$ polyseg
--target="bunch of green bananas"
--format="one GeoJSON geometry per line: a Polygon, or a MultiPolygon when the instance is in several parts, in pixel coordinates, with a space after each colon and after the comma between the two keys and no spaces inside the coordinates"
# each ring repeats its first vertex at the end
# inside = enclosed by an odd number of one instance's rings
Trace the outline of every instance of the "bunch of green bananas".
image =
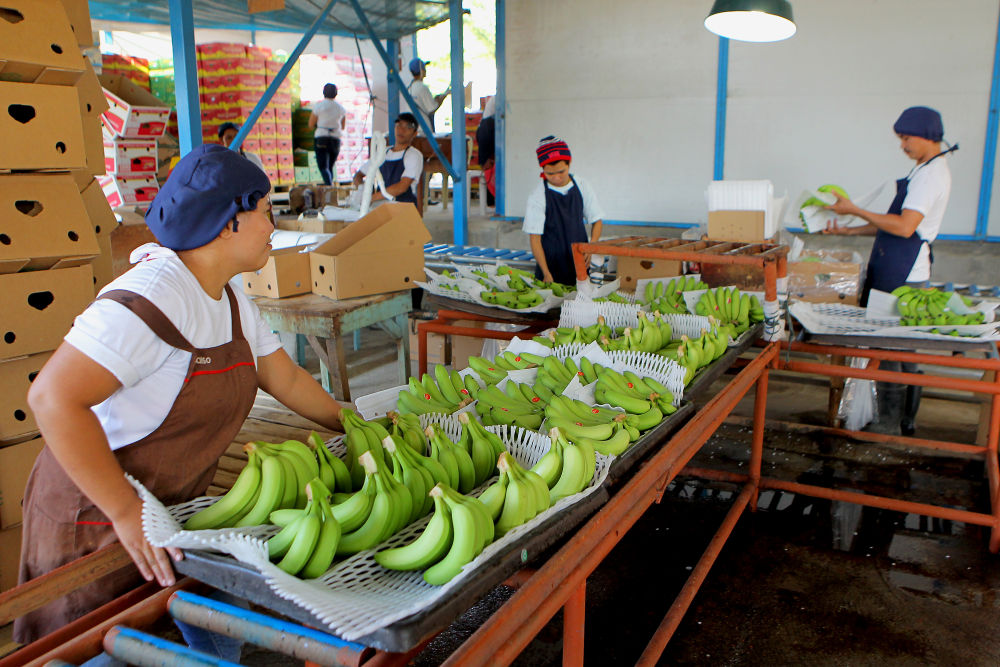
{"type": "Polygon", "coordinates": [[[763,309],[756,295],[742,294],[738,288],[718,288],[706,290],[696,305],[696,314],[704,316],[711,316],[724,324],[734,324],[737,336],[749,328],[751,322],[762,322],[764,317],[763,309]]]}
{"type": "Polygon", "coordinates": [[[503,391],[494,384],[480,391],[476,405],[476,411],[481,416],[484,426],[505,424],[514,425],[530,430],[538,430],[543,420],[544,404],[531,387],[508,381],[503,391]]]}
{"type": "Polygon", "coordinates": [[[337,551],[342,533],[342,526],[334,515],[328,498],[331,491],[316,477],[307,484],[306,491],[308,502],[304,509],[281,510],[277,520],[284,522],[280,531],[267,541],[270,560],[277,561],[277,566],[286,572],[304,579],[312,579],[323,575],[329,568],[337,551]]]}
{"type": "Polygon", "coordinates": [[[937,328],[933,328],[928,332],[940,335],[945,335],[957,337],[966,337],[975,338],[979,336],[974,333],[964,333],[960,332],[956,329],[952,329],[948,331],[943,331],[937,328]]]}
{"type": "MultiPolygon", "coordinates": [[[[450,478],[444,466],[438,461],[422,454],[422,450],[416,451],[398,436],[390,435],[382,443],[391,463],[393,478],[407,488],[411,494],[412,506],[406,525],[425,515],[431,510],[432,502],[428,492],[438,483],[450,483],[450,478]]],[[[421,431],[421,439],[425,435],[421,431]]]]}
{"type": "Polygon", "coordinates": [[[351,477],[352,489],[357,490],[366,482],[365,470],[359,463],[360,456],[366,452],[371,451],[377,463],[382,466],[386,461],[381,442],[389,435],[387,424],[391,426],[390,422],[379,420],[365,421],[351,409],[343,408],[341,414],[341,421],[344,428],[345,436],[344,441],[347,451],[346,463],[351,477]]]}
{"type": "Polygon", "coordinates": [[[469,417],[468,413],[459,413],[458,418],[462,425],[462,430],[457,444],[469,454],[475,469],[475,486],[480,485],[492,477],[496,470],[496,463],[499,456],[506,450],[499,436],[489,431],[476,420],[469,417]]]}
{"type": "Polygon", "coordinates": [[[464,447],[452,442],[438,425],[434,424],[425,429],[430,449],[429,453],[431,458],[439,462],[445,469],[449,476],[448,485],[464,494],[470,492],[476,485],[476,468],[470,454],[464,447]]]}
{"type": "Polygon", "coordinates": [[[606,324],[606,319],[602,316],[598,316],[598,320],[595,324],[585,327],[578,326],[570,327],[561,327],[548,331],[552,346],[559,346],[577,343],[584,344],[588,344],[597,340],[602,336],[612,336],[612,328],[606,324]]]}
{"type": "Polygon", "coordinates": [[[650,282],[646,284],[643,296],[643,303],[650,304],[663,298],[672,296],[686,291],[706,289],[708,285],[690,275],[688,276],[680,276],[666,283],[662,282],[650,282]]]}
{"type": "Polygon", "coordinates": [[[421,452],[425,451],[427,444],[423,427],[418,416],[411,413],[388,412],[386,416],[390,423],[390,435],[394,436],[409,445],[414,451],[421,452]]]}
{"type": "Polygon", "coordinates": [[[501,368],[494,360],[490,360],[479,356],[470,356],[468,362],[470,367],[486,385],[495,385],[505,378],[509,369],[501,368]]]}
{"type": "MultiPolygon", "coordinates": [[[[543,402],[548,402],[548,393],[558,395],[563,392],[575,376],[579,375],[583,384],[594,380],[588,380],[588,374],[569,358],[562,360],[554,356],[544,357],[543,363],[539,369],[536,378],[536,383],[533,388],[534,392],[541,398],[543,402]],[[546,394],[540,386],[548,390],[546,394]]],[[[589,360],[582,359],[580,363],[586,365],[595,380],[596,376],[589,360]]]]}
{"type": "Polygon", "coordinates": [[[596,303],[599,302],[627,303],[628,301],[621,295],[616,292],[614,292],[605,297],[599,297],[591,300],[596,303]]]}
{"type": "Polygon", "coordinates": [[[667,314],[688,314],[689,312],[685,301],[681,292],[665,295],[658,299],[649,302],[645,305],[652,311],[667,314]]]}
{"type": "Polygon", "coordinates": [[[279,443],[250,442],[243,446],[248,455],[248,463],[240,473],[229,491],[212,505],[192,515],[184,524],[184,530],[197,530],[264,525],[271,511],[281,508],[301,508],[306,506],[306,484],[321,474],[320,456],[328,482],[332,478],[334,484],[346,489],[351,484],[346,465],[331,454],[321,445],[321,451],[313,452],[306,443],[290,440],[279,443]]]}
{"type": "Polygon", "coordinates": [[[563,435],[574,443],[588,446],[605,455],[618,455],[625,451],[631,443],[639,438],[639,430],[627,422],[627,416],[624,411],[592,406],[564,396],[556,396],[546,408],[547,425],[551,428],[558,428],[563,435]]]}
{"type": "Polygon", "coordinates": [[[445,484],[438,484],[430,492],[435,511],[422,533],[411,544],[378,552],[373,556],[379,564],[389,569],[407,571],[424,569],[423,578],[430,585],[443,585],[452,579],[488,545],[494,540],[494,525],[485,507],[479,500],[460,494],[445,484]]]}
{"type": "Polygon", "coordinates": [[[498,459],[497,466],[500,473],[499,480],[487,488],[479,498],[480,502],[486,507],[495,525],[496,535],[501,536],[512,529],[526,522],[550,507],[550,488],[539,474],[521,467],[510,453],[503,452],[498,459]]]}
{"type": "Polygon", "coordinates": [[[661,349],[658,354],[674,360],[686,369],[686,373],[684,381],[685,385],[689,384],[697,371],[723,355],[726,351],[730,337],[728,330],[723,328],[715,327],[711,330],[702,330],[702,335],[692,340],[683,334],[680,342],[661,349]]]}
{"type": "Polygon", "coordinates": [[[496,356],[493,360],[494,366],[506,371],[531,369],[542,364],[544,358],[528,352],[516,353],[509,351],[504,351],[496,356]]]}
{"type": "MultiPolygon", "coordinates": [[[[943,292],[934,288],[915,288],[908,286],[902,286],[892,291],[892,295],[897,297],[897,309],[902,317],[901,322],[902,326],[957,325],[978,324],[983,323],[985,318],[984,313],[979,312],[963,315],[953,312],[947,304],[954,292],[943,292]]],[[[968,305],[972,302],[963,297],[964,302],[968,305]]]]}
{"type": "Polygon", "coordinates": [[[533,273],[503,264],[497,264],[497,274],[509,276],[508,285],[512,290],[523,290],[532,287],[539,289],[551,289],[555,297],[562,297],[571,292],[575,291],[575,286],[554,282],[546,282],[535,278],[533,273]]]}
{"type": "Polygon", "coordinates": [[[655,353],[670,341],[673,333],[670,324],[663,319],[660,313],[654,313],[651,321],[645,313],[641,311],[638,314],[638,325],[634,327],[627,327],[623,329],[621,338],[602,338],[599,343],[603,349],[611,351],[625,351],[629,350],[650,353],[655,353]]]}
{"type": "Polygon", "coordinates": [[[551,445],[549,450],[531,470],[539,475],[549,488],[549,506],[553,505],[561,499],[578,493],[587,487],[593,479],[596,472],[596,463],[595,448],[585,439],[568,440],[562,429],[554,426],[549,432],[551,445]]]}
{"type": "Polygon", "coordinates": [[[543,299],[534,288],[517,291],[503,291],[492,289],[485,290],[480,293],[480,298],[487,303],[513,309],[522,309],[529,308],[541,305],[543,299]]]}
{"type": "Polygon", "coordinates": [[[637,418],[629,423],[640,431],[646,431],[658,425],[665,415],[669,415],[676,411],[676,407],[672,404],[673,395],[667,388],[653,378],[641,378],[630,371],[626,371],[622,374],[610,369],[599,366],[597,385],[595,389],[595,398],[601,403],[619,407],[637,418]]]}
{"type": "Polygon", "coordinates": [[[443,365],[437,363],[433,369],[434,376],[425,373],[419,381],[414,377],[409,377],[407,390],[401,391],[397,400],[397,408],[399,412],[416,414],[435,413],[449,414],[473,401],[480,387],[475,378],[467,375],[463,378],[455,369],[450,371],[443,365]]]}

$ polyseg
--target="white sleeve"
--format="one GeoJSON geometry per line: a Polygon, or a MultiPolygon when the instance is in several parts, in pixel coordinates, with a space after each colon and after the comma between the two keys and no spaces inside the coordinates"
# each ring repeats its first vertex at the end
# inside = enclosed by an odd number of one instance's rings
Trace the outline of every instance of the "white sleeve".
{"type": "Polygon", "coordinates": [[[124,387],[133,386],[161,366],[172,353],[186,353],[166,344],[132,311],[118,303],[107,299],[100,299],[91,304],[83,313],[76,317],[73,326],[65,337],[65,341],[113,374],[124,387]]]}
{"type": "Polygon", "coordinates": [[[240,317],[242,318],[243,328],[255,358],[265,357],[282,347],[281,341],[261,315],[257,305],[241,290],[239,285],[231,283],[240,306],[240,317]]]}
{"type": "Polygon", "coordinates": [[[428,86],[422,82],[418,82],[411,88],[411,94],[417,104],[425,113],[429,113],[435,110],[436,102],[428,86]]]}
{"type": "Polygon", "coordinates": [[[410,178],[416,181],[420,176],[422,172],[424,159],[422,154],[419,150],[407,148],[403,157],[404,167],[403,178],[410,178]]]}
{"type": "Polygon", "coordinates": [[[910,209],[918,212],[926,216],[935,202],[945,195],[945,185],[941,179],[933,177],[938,172],[925,168],[917,171],[908,185],[907,194],[902,205],[902,209],[910,209]]]}
{"type": "Polygon", "coordinates": [[[544,234],[546,205],[544,187],[538,187],[530,195],[527,202],[525,215],[522,228],[525,234],[544,234]]]}
{"type": "Polygon", "coordinates": [[[583,214],[585,223],[591,224],[599,220],[603,220],[605,214],[599,203],[593,190],[586,181],[576,178],[577,184],[580,188],[584,206],[583,214]]]}

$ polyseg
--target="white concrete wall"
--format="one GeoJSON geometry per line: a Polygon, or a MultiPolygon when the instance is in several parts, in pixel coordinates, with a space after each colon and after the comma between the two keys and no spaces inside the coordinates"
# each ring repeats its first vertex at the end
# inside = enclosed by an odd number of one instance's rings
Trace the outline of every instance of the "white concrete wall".
{"type": "MultiPolygon", "coordinates": [[[[903,155],[890,126],[903,108],[917,104],[935,107],[943,114],[947,140],[962,144],[951,160],[954,187],[942,234],[972,234],[975,225],[998,10],[995,0],[978,0],[944,3],[934,0],[840,0],[836,2],[792,1],[799,32],[790,40],[773,44],[730,43],[725,177],[731,179],[766,178],[794,198],[803,188],[838,182],[857,197],[885,181],[905,176],[912,163],[903,155]]],[[[704,191],[713,174],[718,39],[702,27],[710,0],[544,0],[507,0],[507,213],[522,216],[527,195],[539,182],[534,150],[538,138],[552,132],[566,139],[574,155],[574,170],[595,185],[609,219],[669,222],[705,222],[704,191]]],[[[990,235],[1000,235],[1000,186],[994,188],[990,235]]]]}

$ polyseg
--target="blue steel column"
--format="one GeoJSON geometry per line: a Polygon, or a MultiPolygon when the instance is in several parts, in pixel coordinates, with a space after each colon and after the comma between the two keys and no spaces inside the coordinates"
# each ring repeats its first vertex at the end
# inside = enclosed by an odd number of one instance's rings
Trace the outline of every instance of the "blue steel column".
{"type": "Polygon", "coordinates": [[[724,180],[725,138],[727,107],[728,73],[729,47],[729,39],[720,37],[718,51],[716,119],[714,157],[713,180],[724,180]]]}
{"type": "Polygon", "coordinates": [[[984,148],[979,197],[975,230],[975,239],[982,240],[987,236],[995,165],[998,129],[998,115],[1000,104],[1000,18],[998,18],[997,36],[994,47],[994,57],[988,113],[986,138],[984,148]]]}
{"type": "Polygon", "coordinates": [[[468,208],[465,194],[467,166],[464,79],[464,49],[463,34],[464,18],[462,0],[449,0],[451,48],[452,132],[452,163],[456,173],[453,179],[453,243],[466,246],[468,238],[468,208]]]}
{"type": "Polygon", "coordinates": [[[506,113],[506,35],[505,28],[506,0],[496,0],[496,15],[495,58],[497,73],[497,88],[495,102],[495,215],[504,216],[506,212],[506,149],[505,117],[506,113]]]}
{"type": "Polygon", "coordinates": [[[169,0],[169,8],[175,77],[176,102],[177,104],[180,152],[183,156],[202,143],[202,137],[196,59],[192,0],[169,0]]]}
{"type": "Polygon", "coordinates": [[[387,66],[387,84],[388,145],[392,146],[395,142],[394,123],[400,112],[399,91],[396,81],[400,80],[398,68],[400,49],[400,40],[390,39],[386,41],[386,48],[391,64],[387,66]]]}
{"type": "Polygon", "coordinates": [[[329,14],[337,0],[328,0],[326,6],[316,17],[286,61],[253,109],[246,122],[244,122],[237,135],[230,146],[231,150],[238,151],[246,137],[298,59],[329,14]]]}

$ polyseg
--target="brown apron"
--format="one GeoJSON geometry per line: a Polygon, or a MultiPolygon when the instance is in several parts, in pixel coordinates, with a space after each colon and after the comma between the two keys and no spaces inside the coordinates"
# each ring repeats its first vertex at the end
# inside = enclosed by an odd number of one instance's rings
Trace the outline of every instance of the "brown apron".
{"type": "MultiPolygon", "coordinates": [[[[160,310],[144,297],[125,290],[113,290],[101,295],[131,309],[163,342],[192,354],[184,384],[163,423],[143,439],[113,451],[120,465],[168,506],[203,495],[214,476],[218,461],[237,435],[253,405],[258,386],[253,354],[242,330],[236,299],[228,283],[225,287],[232,316],[232,340],[218,347],[195,349],[160,310]]],[[[25,582],[118,540],[107,517],[74,485],[46,446],[36,461],[26,487],[19,584],[25,582]]],[[[30,643],[143,583],[137,569],[132,566],[106,576],[14,621],[14,639],[21,643],[30,643]]]]}

